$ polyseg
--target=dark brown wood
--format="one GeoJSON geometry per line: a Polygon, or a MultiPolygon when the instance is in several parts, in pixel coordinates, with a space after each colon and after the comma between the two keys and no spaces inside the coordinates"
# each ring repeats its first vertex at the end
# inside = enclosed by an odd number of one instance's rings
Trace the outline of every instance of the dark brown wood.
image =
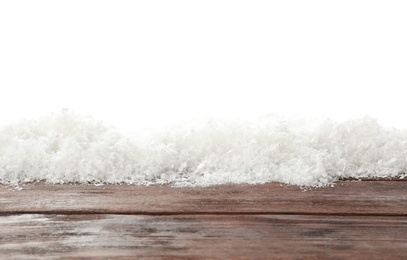
{"type": "Polygon", "coordinates": [[[22,185],[18,187],[0,186],[0,259],[90,259],[178,258],[193,259],[241,258],[246,259],[345,259],[407,259],[407,181],[394,181],[373,180],[369,181],[342,181],[329,188],[306,190],[296,187],[273,183],[261,185],[227,185],[210,187],[178,188],[167,186],[155,186],[107,185],[101,186],[72,184],[54,185],[41,182],[22,185]]]}
{"type": "Polygon", "coordinates": [[[0,216],[0,254],[3,259],[15,258],[22,259],[43,257],[52,258],[133,258],[200,258],[209,259],[214,258],[277,259],[282,258],[287,259],[324,259],[328,258],[339,259],[347,258],[356,259],[403,259],[407,254],[407,217],[360,216],[276,215],[203,215],[149,216],[92,214],[88,215],[24,215],[0,216]]]}
{"type": "Polygon", "coordinates": [[[350,181],[337,183],[334,187],[315,189],[305,191],[299,187],[282,185],[277,183],[273,183],[261,185],[227,185],[210,187],[178,188],[163,186],[106,185],[102,186],[72,184],[62,185],[54,185],[42,183],[35,183],[20,185],[21,190],[8,186],[0,186],[0,214],[40,213],[73,214],[92,214],[96,213],[111,214],[257,214],[330,214],[355,215],[389,215],[407,216],[407,181],[350,181]]]}

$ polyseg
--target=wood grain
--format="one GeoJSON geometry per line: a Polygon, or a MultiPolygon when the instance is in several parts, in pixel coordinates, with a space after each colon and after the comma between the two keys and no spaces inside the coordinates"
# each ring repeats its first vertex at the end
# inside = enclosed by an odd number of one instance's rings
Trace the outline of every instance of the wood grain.
{"type": "Polygon", "coordinates": [[[91,258],[123,259],[138,258],[237,259],[342,259],[346,258],[357,259],[403,259],[407,254],[407,217],[359,216],[251,215],[202,215],[148,216],[91,214],[87,215],[51,215],[23,214],[25,215],[0,216],[0,255],[5,259],[30,259],[47,258],[51,259],[68,258],[72,259],[91,258]]]}
{"type": "Polygon", "coordinates": [[[156,259],[236,259],[407,259],[407,181],[393,181],[371,180],[367,181],[340,181],[333,187],[305,191],[301,188],[273,183],[261,185],[228,185],[208,187],[178,188],[167,186],[152,186],[108,185],[100,186],[71,184],[63,185],[52,185],[41,182],[22,185],[18,187],[0,186],[0,259],[137,259],[141,258],[156,259]]]}
{"type": "Polygon", "coordinates": [[[52,185],[41,182],[21,185],[22,191],[8,186],[0,186],[0,214],[42,213],[63,214],[93,214],[97,213],[108,214],[230,214],[325,214],[358,215],[388,215],[407,216],[407,181],[368,181],[352,182],[339,182],[333,187],[324,188],[305,191],[298,187],[288,186],[275,183],[260,185],[228,185],[209,187],[181,188],[175,188],[168,186],[152,186],[108,185],[102,186],[70,184],[64,185],[52,185]]]}

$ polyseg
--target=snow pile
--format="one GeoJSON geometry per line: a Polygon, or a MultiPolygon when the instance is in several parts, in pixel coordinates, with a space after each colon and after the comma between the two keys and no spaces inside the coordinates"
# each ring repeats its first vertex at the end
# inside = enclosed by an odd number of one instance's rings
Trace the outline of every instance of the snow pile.
{"type": "Polygon", "coordinates": [[[203,186],[230,183],[264,183],[273,181],[296,185],[321,187],[328,185],[341,178],[384,177],[392,177],[403,178],[407,170],[407,130],[384,128],[370,117],[338,123],[328,119],[310,120],[295,118],[283,118],[271,115],[254,121],[228,120],[209,119],[145,130],[133,135],[124,135],[115,129],[89,117],[84,117],[68,111],[63,112],[34,120],[26,120],[7,126],[0,130],[0,183],[7,184],[45,180],[52,183],[65,183],[70,182],[97,183],[161,184],[168,183],[178,186],[203,186]]]}

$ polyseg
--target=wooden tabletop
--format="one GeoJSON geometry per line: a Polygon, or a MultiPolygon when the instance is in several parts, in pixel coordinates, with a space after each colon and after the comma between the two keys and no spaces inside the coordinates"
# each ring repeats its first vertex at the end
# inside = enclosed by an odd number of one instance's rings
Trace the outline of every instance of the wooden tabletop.
{"type": "Polygon", "coordinates": [[[297,187],[273,183],[261,185],[227,185],[207,187],[181,188],[165,186],[104,185],[100,186],[72,184],[54,185],[41,182],[11,186],[0,185],[0,259],[138,259],[142,258],[161,259],[183,258],[189,259],[407,259],[407,181],[369,181],[340,181],[332,187],[305,190],[297,187]]]}

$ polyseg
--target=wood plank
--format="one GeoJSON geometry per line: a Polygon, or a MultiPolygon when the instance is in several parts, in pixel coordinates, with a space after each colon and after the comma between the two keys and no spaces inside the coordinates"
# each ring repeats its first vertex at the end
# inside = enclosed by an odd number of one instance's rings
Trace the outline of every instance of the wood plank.
{"type": "Polygon", "coordinates": [[[0,216],[0,254],[2,258],[33,259],[40,257],[49,258],[69,258],[78,259],[87,257],[94,258],[170,258],[174,257],[195,258],[244,258],[248,259],[281,258],[299,259],[308,258],[316,259],[339,258],[365,259],[372,258],[402,259],[407,257],[407,217],[359,216],[273,215],[197,215],[192,217],[188,215],[160,216],[108,215],[99,214],[93,215],[39,215],[26,214],[22,215],[0,216]]]}
{"type": "Polygon", "coordinates": [[[350,182],[342,181],[331,187],[305,191],[297,187],[283,185],[276,183],[272,183],[261,185],[227,185],[207,187],[183,188],[176,188],[165,186],[106,185],[102,186],[72,184],[62,185],[52,185],[41,182],[21,185],[22,191],[8,186],[0,186],[0,214],[25,213],[51,213],[72,214],[76,213],[143,214],[192,214],[196,213],[221,214],[233,213],[268,214],[324,214],[397,215],[402,216],[407,215],[407,181],[372,181],[350,182]]]}

